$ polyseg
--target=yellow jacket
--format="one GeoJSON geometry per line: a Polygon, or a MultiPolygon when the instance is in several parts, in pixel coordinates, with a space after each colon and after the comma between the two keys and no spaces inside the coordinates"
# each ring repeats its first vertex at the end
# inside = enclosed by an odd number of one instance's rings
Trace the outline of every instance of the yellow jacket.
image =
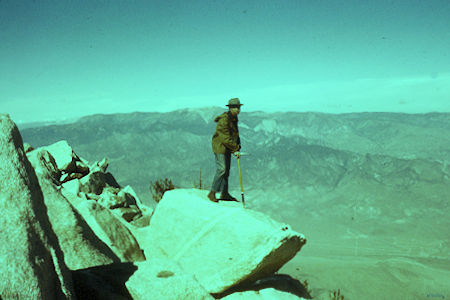
{"type": "Polygon", "coordinates": [[[214,121],[217,122],[216,131],[212,138],[212,149],[214,153],[219,154],[225,154],[227,149],[232,152],[240,151],[240,140],[238,128],[238,120],[237,116],[234,116],[228,111],[216,117],[214,121]]]}

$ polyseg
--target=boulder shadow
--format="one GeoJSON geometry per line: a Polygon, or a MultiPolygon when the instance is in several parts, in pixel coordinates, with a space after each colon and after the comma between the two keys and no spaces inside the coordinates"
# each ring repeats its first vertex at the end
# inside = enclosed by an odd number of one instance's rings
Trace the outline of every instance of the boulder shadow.
{"type": "Polygon", "coordinates": [[[137,269],[137,266],[130,262],[125,263],[116,263],[72,271],[72,275],[76,297],[79,299],[103,300],[116,299],[120,300],[123,299],[133,299],[126,288],[125,284],[137,269]]]}
{"type": "Polygon", "coordinates": [[[253,291],[257,291],[268,288],[272,288],[280,291],[290,293],[303,298],[308,299],[312,299],[312,297],[309,293],[305,287],[300,281],[293,278],[289,275],[283,274],[275,274],[270,276],[259,279],[253,282],[243,282],[221,293],[213,294],[211,295],[217,299],[222,298],[236,292],[253,291]]]}

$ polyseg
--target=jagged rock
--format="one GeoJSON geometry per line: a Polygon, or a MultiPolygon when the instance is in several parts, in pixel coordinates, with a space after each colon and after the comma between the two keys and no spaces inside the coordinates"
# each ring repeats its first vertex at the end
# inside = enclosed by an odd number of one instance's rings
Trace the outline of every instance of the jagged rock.
{"type": "Polygon", "coordinates": [[[84,199],[76,196],[62,188],[62,193],[83,217],[98,237],[111,248],[114,253],[119,257],[122,262],[131,261],[141,261],[146,259],[137,241],[128,228],[123,224],[107,209],[97,203],[96,201],[87,199],[85,194],[81,193],[80,194],[84,199]]]}
{"type": "Polygon", "coordinates": [[[140,209],[140,207],[143,203],[142,202],[137,195],[131,186],[127,185],[120,191],[127,194],[133,197],[134,201],[132,199],[132,202],[135,202],[130,204],[136,204],[140,209]]]}
{"type": "Polygon", "coordinates": [[[136,200],[133,196],[118,188],[110,187],[105,187],[102,192],[99,196],[98,202],[105,207],[112,209],[129,207],[137,205],[136,200]]]}
{"type": "Polygon", "coordinates": [[[98,201],[100,200],[100,195],[92,194],[94,193],[88,193],[90,194],[86,194],[86,198],[89,200],[93,200],[98,201]]]}
{"type": "Polygon", "coordinates": [[[67,192],[66,193],[75,195],[76,197],[81,191],[81,185],[80,180],[76,179],[65,182],[65,183],[62,184],[63,190],[67,192]]]}
{"type": "Polygon", "coordinates": [[[153,211],[153,209],[149,208],[150,209],[148,213],[147,210],[141,210],[142,215],[136,217],[129,223],[135,227],[140,228],[144,227],[149,226],[151,218],[153,211]]]}
{"type": "Polygon", "coordinates": [[[24,143],[23,145],[25,153],[27,153],[32,151],[35,149],[28,143],[24,143]]]}
{"type": "Polygon", "coordinates": [[[154,211],[151,207],[144,205],[135,192],[132,188],[131,186],[127,186],[120,191],[123,192],[133,197],[134,201],[139,209],[141,214],[141,216],[137,216],[129,223],[131,224],[135,227],[144,227],[149,225],[151,217],[154,211]]]}
{"type": "Polygon", "coordinates": [[[80,173],[83,176],[87,175],[90,171],[89,167],[85,162],[81,161],[76,161],[76,173],[80,173]]]}
{"type": "Polygon", "coordinates": [[[0,248],[0,298],[5,299],[75,299],[71,275],[63,259],[63,255],[56,236],[49,221],[41,190],[35,172],[26,157],[21,136],[18,129],[8,115],[0,114],[0,229],[0,240],[3,244],[0,248]]]}
{"type": "Polygon", "coordinates": [[[195,278],[195,276],[186,272],[175,262],[167,259],[150,259],[144,262],[136,263],[138,269],[129,279],[126,283],[127,288],[134,300],[161,299],[161,300],[186,299],[214,299],[195,278]]]}
{"type": "Polygon", "coordinates": [[[63,140],[48,146],[42,147],[41,148],[46,150],[51,153],[55,160],[59,170],[64,172],[69,173],[76,171],[76,161],[80,159],[78,157],[73,150],[65,140],[63,140]]]}
{"type": "Polygon", "coordinates": [[[88,166],[89,164],[88,160],[87,160],[80,156],[78,156],[78,157],[81,163],[82,162],[84,165],[88,166]]]}
{"type": "Polygon", "coordinates": [[[104,187],[106,187],[106,184],[105,173],[99,172],[91,172],[86,176],[79,180],[81,185],[80,190],[85,193],[93,193],[98,195],[102,192],[104,187]]]}
{"type": "Polygon", "coordinates": [[[167,257],[176,261],[185,269],[192,271],[201,284],[211,293],[220,293],[238,283],[246,281],[253,281],[274,273],[288,261],[296,255],[306,241],[302,235],[291,230],[288,225],[279,223],[261,213],[242,208],[223,205],[211,202],[207,197],[207,191],[178,189],[166,192],[156,208],[151,220],[151,225],[138,231],[138,239],[146,254],[156,257],[167,257]]]}
{"type": "Polygon", "coordinates": [[[70,174],[65,173],[61,175],[60,180],[61,183],[64,183],[74,178],[69,178],[70,174]]]}
{"type": "Polygon", "coordinates": [[[96,171],[94,170],[84,177],[80,179],[81,191],[85,193],[93,193],[99,195],[102,193],[103,189],[107,186],[115,187],[116,188],[121,188],[117,182],[114,178],[111,173],[104,173],[100,171],[96,171]]]}
{"type": "Polygon", "coordinates": [[[142,213],[140,211],[137,207],[138,206],[132,206],[128,207],[120,207],[112,210],[112,213],[116,215],[118,217],[123,219],[128,222],[130,222],[134,220],[135,218],[137,219],[141,217],[142,217],[142,213]]]}
{"type": "Polygon", "coordinates": [[[121,207],[126,207],[126,201],[125,197],[119,197],[117,193],[121,190],[119,188],[107,187],[105,187],[102,192],[99,196],[98,203],[107,208],[112,209],[118,208],[121,207]]]}
{"type": "Polygon", "coordinates": [[[40,177],[44,177],[49,180],[56,184],[59,184],[59,180],[61,176],[61,173],[57,166],[56,162],[49,152],[41,148],[40,149],[34,150],[28,153],[27,152],[27,157],[30,162],[35,170],[36,175],[40,178],[40,177]],[[38,159],[40,164],[45,165],[45,168],[40,168],[36,169],[36,164],[38,163],[38,159]]]}
{"type": "Polygon", "coordinates": [[[117,196],[125,203],[125,207],[134,206],[132,205],[137,206],[137,202],[135,197],[131,194],[126,192],[126,191],[122,189],[123,190],[119,190],[119,193],[118,191],[117,196]]]}
{"type": "Polygon", "coordinates": [[[102,158],[104,159],[99,162],[95,162],[90,168],[92,173],[93,172],[100,172],[105,173],[107,168],[108,168],[109,164],[109,162],[108,158],[102,158]]]}
{"type": "Polygon", "coordinates": [[[63,183],[76,179],[80,179],[85,176],[81,173],[63,173],[60,179],[60,182],[63,183]]]}
{"type": "Polygon", "coordinates": [[[44,201],[48,211],[48,216],[54,230],[58,238],[59,243],[64,253],[65,264],[72,270],[81,269],[99,265],[109,264],[119,261],[118,257],[99,239],[81,216],[76,212],[72,206],[62,194],[52,180],[56,165],[50,153],[43,149],[39,149],[31,152],[27,155],[36,172],[44,197],[44,201]]]}

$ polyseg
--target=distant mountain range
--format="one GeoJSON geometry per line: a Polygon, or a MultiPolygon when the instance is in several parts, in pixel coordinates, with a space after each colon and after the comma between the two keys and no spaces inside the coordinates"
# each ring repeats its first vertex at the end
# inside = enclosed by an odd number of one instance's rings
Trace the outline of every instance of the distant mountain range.
{"type": "MultiPolygon", "coordinates": [[[[339,224],[356,228],[350,234],[363,236],[388,232],[387,223],[404,228],[406,233],[413,228],[416,236],[424,233],[431,222],[433,229],[447,230],[449,224],[444,214],[449,212],[450,188],[450,113],[415,114],[377,113],[332,114],[291,112],[287,113],[243,112],[239,115],[242,150],[250,154],[241,159],[246,199],[249,207],[270,212],[273,217],[296,224],[301,219],[310,221],[301,223],[301,227],[314,232],[321,218],[333,218],[339,224]]],[[[166,113],[137,113],[106,115],[95,115],[82,118],[75,123],[22,129],[23,140],[35,147],[50,144],[63,139],[67,140],[77,154],[90,161],[99,160],[107,156],[110,160],[110,170],[121,185],[130,184],[147,203],[152,202],[148,183],[167,176],[179,187],[191,187],[198,185],[201,170],[203,187],[208,189],[214,173],[214,158],[211,151],[210,141],[215,128],[214,117],[225,110],[221,108],[214,107],[201,109],[187,109],[166,113]]],[[[235,163],[233,161],[230,182],[234,195],[239,197],[239,182],[235,163]]],[[[325,234],[333,235],[333,230],[344,230],[337,226],[325,234]]]]}

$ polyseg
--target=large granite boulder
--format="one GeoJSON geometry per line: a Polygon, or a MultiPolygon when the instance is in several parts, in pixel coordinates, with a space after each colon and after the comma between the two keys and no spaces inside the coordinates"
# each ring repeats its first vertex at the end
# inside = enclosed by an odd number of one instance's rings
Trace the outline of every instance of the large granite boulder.
{"type": "Polygon", "coordinates": [[[17,128],[8,115],[0,114],[0,233],[0,241],[2,245],[0,249],[0,298],[5,299],[74,299],[73,287],[71,274],[64,262],[63,254],[48,217],[42,193],[35,173],[25,154],[22,138],[17,128]]]}
{"type": "Polygon", "coordinates": [[[200,284],[193,275],[186,272],[175,262],[167,259],[150,259],[145,262],[135,263],[138,268],[136,272],[132,275],[126,283],[127,288],[134,300],[160,299],[161,300],[178,300],[190,299],[195,300],[210,299],[214,299],[200,284]]]}
{"type": "Polygon", "coordinates": [[[56,162],[58,169],[67,173],[72,172],[76,170],[76,162],[80,160],[78,156],[74,152],[65,139],[54,144],[39,148],[37,149],[42,149],[46,150],[51,153],[56,162]]]}
{"type": "Polygon", "coordinates": [[[182,268],[191,271],[210,294],[220,293],[239,283],[247,281],[251,282],[274,273],[278,270],[298,252],[306,241],[303,235],[291,230],[288,225],[279,223],[261,213],[242,208],[242,206],[232,206],[210,202],[207,197],[207,191],[178,189],[166,192],[156,208],[149,227],[143,228],[138,231],[138,239],[146,254],[150,257],[166,257],[174,260],[180,264],[182,268]]]}
{"type": "Polygon", "coordinates": [[[26,154],[29,160],[33,166],[37,175],[44,197],[44,202],[47,207],[49,219],[55,232],[58,237],[59,243],[64,253],[65,264],[72,270],[82,269],[100,265],[110,264],[114,262],[120,262],[119,258],[115,255],[109,247],[99,239],[81,216],[61,193],[60,186],[54,183],[54,177],[56,170],[56,164],[53,158],[49,152],[43,149],[38,149],[26,154]]]}

